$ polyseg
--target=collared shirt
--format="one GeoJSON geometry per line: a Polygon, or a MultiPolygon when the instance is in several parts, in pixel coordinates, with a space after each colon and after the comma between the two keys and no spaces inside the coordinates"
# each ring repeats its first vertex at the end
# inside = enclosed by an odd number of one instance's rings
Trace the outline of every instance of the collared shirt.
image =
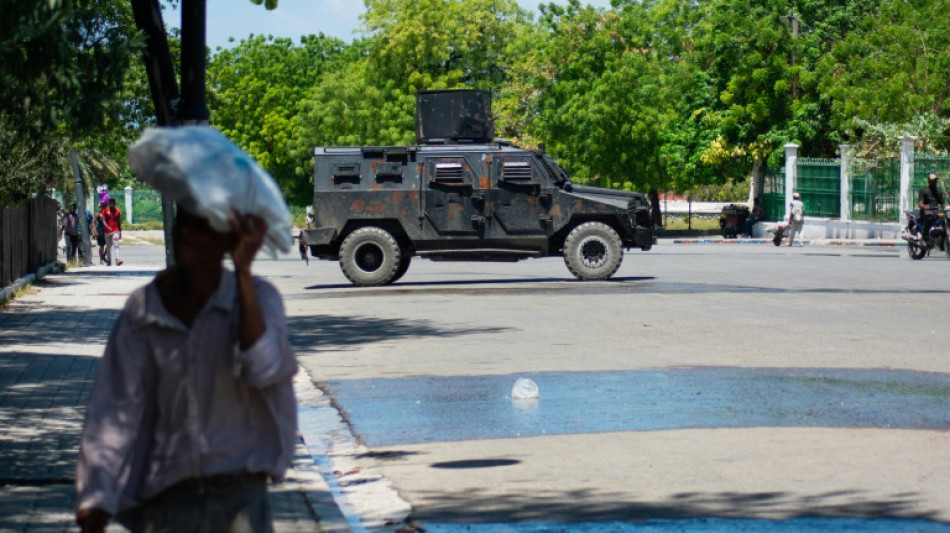
{"type": "Polygon", "coordinates": [[[291,380],[298,367],[289,344],[284,308],[279,292],[268,282],[254,277],[254,284],[266,326],[265,333],[250,349],[240,350],[238,340],[239,317],[235,274],[225,269],[217,289],[188,328],[164,307],[155,280],[132,293],[112,329],[91,395],[82,436],[77,474],[77,509],[96,507],[111,513],[135,505],[184,479],[228,473],[265,473],[276,479],[282,478],[293,457],[296,435],[296,403],[291,380]]]}
{"type": "Polygon", "coordinates": [[[67,235],[75,236],[79,234],[79,215],[76,213],[69,213],[68,211],[64,217],[62,225],[64,230],[67,235]]]}

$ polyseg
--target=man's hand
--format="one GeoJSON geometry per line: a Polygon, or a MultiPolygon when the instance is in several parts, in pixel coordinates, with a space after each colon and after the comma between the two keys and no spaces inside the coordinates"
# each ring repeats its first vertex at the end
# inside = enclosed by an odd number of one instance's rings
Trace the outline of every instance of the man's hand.
{"type": "Polygon", "coordinates": [[[76,520],[81,529],[81,533],[104,533],[110,517],[110,514],[103,510],[96,508],[86,508],[78,511],[76,520]]]}
{"type": "Polygon", "coordinates": [[[241,273],[249,273],[251,265],[257,253],[261,247],[268,228],[266,222],[259,216],[252,214],[241,214],[232,209],[232,215],[229,219],[229,224],[237,239],[230,252],[236,272],[241,273]]]}

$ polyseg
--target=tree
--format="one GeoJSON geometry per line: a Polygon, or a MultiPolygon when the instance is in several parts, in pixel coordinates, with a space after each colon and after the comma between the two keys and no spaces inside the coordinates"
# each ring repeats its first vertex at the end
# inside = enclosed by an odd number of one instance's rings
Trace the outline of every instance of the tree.
{"type": "Polygon", "coordinates": [[[394,145],[414,143],[415,94],[420,90],[467,88],[497,91],[506,81],[509,44],[521,34],[527,23],[526,15],[513,0],[500,0],[490,3],[455,0],[368,0],[363,26],[367,37],[350,45],[341,58],[340,66],[326,73],[307,96],[304,113],[299,118],[301,136],[296,152],[302,158],[316,145],[394,145]]]}
{"type": "Polygon", "coordinates": [[[0,21],[0,95],[0,140],[5,156],[0,164],[0,202],[16,202],[34,192],[68,180],[68,148],[86,144],[92,157],[83,164],[105,170],[115,168],[102,150],[96,149],[94,140],[103,138],[107,123],[122,105],[115,97],[121,90],[129,64],[131,53],[141,45],[133,33],[129,5],[117,0],[49,0],[42,2],[4,2],[4,16],[0,21]]]}
{"type": "Polygon", "coordinates": [[[303,101],[306,95],[331,65],[335,67],[344,47],[342,41],[320,35],[302,37],[299,45],[295,45],[290,39],[254,36],[242,41],[232,49],[218,50],[208,66],[209,103],[212,113],[212,123],[254,158],[273,175],[290,203],[307,203],[312,197],[312,192],[305,177],[299,176],[297,171],[301,166],[293,150],[295,141],[299,136],[300,125],[296,117],[301,114],[303,101]]]}
{"type": "Polygon", "coordinates": [[[572,0],[565,8],[552,4],[542,7],[542,34],[538,46],[541,54],[534,85],[540,93],[531,125],[533,137],[543,140],[564,165],[581,182],[595,181],[608,187],[629,188],[656,186],[663,180],[658,162],[660,126],[667,120],[668,103],[664,96],[661,62],[653,45],[653,31],[647,7],[639,2],[630,2],[617,9],[605,11],[581,6],[577,0],[572,0]]]}
{"type": "Polygon", "coordinates": [[[857,28],[838,41],[818,63],[816,73],[820,87],[830,102],[832,125],[842,133],[846,140],[859,141],[869,124],[878,124],[883,130],[894,129],[891,125],[928,124],[927,116],[950,118],[950,87],[946,84],[950,76],[950,25],[946,24],[946,2],[939,0],[885,0],[875,11],[868,10],[857,28]]]}

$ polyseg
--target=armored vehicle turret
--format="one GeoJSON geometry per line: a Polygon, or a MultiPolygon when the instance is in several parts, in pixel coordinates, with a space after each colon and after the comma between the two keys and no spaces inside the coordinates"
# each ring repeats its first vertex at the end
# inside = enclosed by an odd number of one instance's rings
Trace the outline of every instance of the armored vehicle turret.
{"type": "Polygon", "coordinates": [[[610,278],[620,267],[625,249],[649,250],[654,243],[649,200],[642,194],[572,184],[568,173],[552,158],[540,150],[525,150],[494,139],[488,95],[473,91],[421,92],[417,98],[417,146],[319,147],[313,150],[314,228],[303,231],[301,237],[313,257],[338,261],[345,276],[355,285],[380,285],[394,282],[406,273],[413,256],[438,261],[515,261],[535,257],[562,256],[570,272],[580,280],[602,280],[610,278]]]}

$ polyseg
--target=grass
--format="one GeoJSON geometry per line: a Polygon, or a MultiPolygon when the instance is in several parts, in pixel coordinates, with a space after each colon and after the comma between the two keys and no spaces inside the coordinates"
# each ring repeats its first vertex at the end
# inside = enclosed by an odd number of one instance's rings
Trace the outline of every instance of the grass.
{"type": "Polygon", "coordinates": [[[665,221],[664,229],[668,230],[684,230],[688,229],[699,230],[720,230],[718,214],[715,218],[701,218],[694,216],[688,225],[685,217],[668,217],[665,221]]]}
{"type": "Polygon", "coordinates": [[[152,221],[148,222],[135,224],[124,224],[122,229],[127,231],[142,230],[162,230],[164,226],[161,221],[152,221]]]}
{"type": "Polygon", "coordinates": [[[13,301],[21,297],[26,294],[35,294],[39,291],[31,285],[33,284],[27,284],[15,290],[12,295],[8,298],[0,299],[0,309],[2,309],[7,305],[13,301]]]}

